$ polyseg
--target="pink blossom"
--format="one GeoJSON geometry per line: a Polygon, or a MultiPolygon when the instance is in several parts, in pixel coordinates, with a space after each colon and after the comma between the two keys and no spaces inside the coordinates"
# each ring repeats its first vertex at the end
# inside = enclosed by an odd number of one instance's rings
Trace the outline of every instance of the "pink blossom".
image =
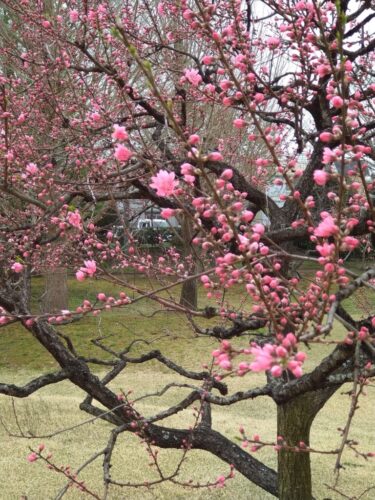
{"type": "Polygon", "coordinates": [[[315,183],[320,186],[324,186],[327,182],[329,178],[329,174],[323,170],[315,170],[313,176],[315,183]]]}
{"type": "Polygon", "coordinates": [[[210,94],[213,94],[215,91],[215,86],[212,84],[207,84],[205,87],[205,91],[210,94]]]}
{"type": "Polygon", "coordinates": [[[250,349],[251,354],[255,356],[255,361],[250,364],[250,369],[255,372],[266,371],[271,368],[274,361],[274,346],[270,344],[265,344],[263,347],[255,346],[250,349]]]}
{"type": "Polygon", "coordinates": [[[201,208],[203,208],[204,204],[205,198],[201,197],[197,197],[199,198],[193,198],[192,203],[193,206],[198,209],[201,208]]]}
{"type": "Polygon", "coordinates": [[[11,267],[12,270],[16,273],[20,273],[24,270],[24,266],[20,263],[18,262],[14,262],[11,267]]]}
{"type": "Polygon", "coordinates": [[[215,59],[213,58],[215,57],[211,56],[205,55],[207,56],[203,56],[202,60],[202,64],[207,65],[209,65],[213,63],[215,59]]]}
{"type": "Polygon", "coordinates": [[[30,163],[26,165],[26,170],[29,175],[34,175],[38,173],[40,171],[35,163],[30,163]]]}
{"type": "Polygon", "coordinates": [[[8,161],[11,162],[14,160],[15,156],[13,151],[11,150],[7,151],[7,152],[5,156],[8,161]]]}
{"type": "Polygon", "coordinates": [[[332,236],[338,233],[339,229],[334,220],[332,216],[328,214],[326,214],[323,219],[322,221],[314,231],[314,235],[319,237],[323,237],[324,238],[332,236]]]}
{"type": "Polygon", "coordinates": [[[84,260],[85,268],[83,269],[81,269],[89,275],[91,276],[95,274],[96,270],[97,270],[96,263],[94,260],[86,260],[85,262],[84,260]]]}
{"type": "Polygon", "coordinates": [[[175,210],[174,210],[170,208],[166,208],[162,210],[161,211],[161,217],[165,219],[168,219],[175,215],[175,210]]]}
{"type": "Polygon", "coordinates": [[[223,258],[223,261],[224,263],[229,265],[232,264],[237,261],[237,256],[235,254],[228,252],[228,254],[227,252],[223,258]]]}
{"type": "Polygon", "coordinates": [[[68,216],[68,220],[69,224],[75,227],[80,228],[81,226],[82,220],[80,215],[78,211],[77,210],[73,212],[70,212],[68,216]]]}
{"type": "Polygon", "coordinates": [[[195,181],[195,176],[186,174],[185,176],[184,174],[184,181],[188,184],[193,185],[195,181]]]}
{"type": "Polygon", "coordinates": [[[225,482],[225,480],[226,480],[224,476],[220,475],[222,476],[218,476],[217,481],[218,482],[225,482]]]}
{"type": "Polygon", "coordinates": [[[301,366],[298,364],[297,366],[289,367],[289,363],[288,366],[288,367],[296,378],[300,378],[303,374],[303,372],[301,366]]]}
{"type": "Polygon", "coordinates": [[[227,355],[222,355],[222,357],[219,357],[218,361],[218,365],[224,370],[226,370],[228,371],[232,369],[232,364],[230,360],[228,359],[227,355]]]}
{"type": "Polygon", "coordinates": [[[76,279],[81,282],[85,280],[86,276],[86,274],[82,271],[80,270],[76,272],[76,279]]]}
{"type": "Polygon", "coordinates": [[[343,238],[343,244],[342,246],[344,250],[348,250],[351,251],[355,249],[359,244],[360,243],[358,239],[350,236],[347,236],[343,238]]]}
{"type": "Polygon", "coordinates": [[[264,234],[265,230],[265,229],[264,225],[260,223],[255,223],[252,228],[254,232],[259,234],[262,235],[264,234]]]}
{"type": "Polygon", "coordinates": [[[77,10],[70,10],[69,14],[69,18],[72,23],[73,23],[77,22],[79,18],[79,14],[77,10]]]}
{"type": "Polygon", "coordinates": [[[160,170],[156,175],[151,178],[152,182],[150,185],[152,188],[156,190],[158,196],[167,197],[174,194],[175,190],[178,185],[178,181],[175,178],[175,172],[169,172],[165,170],[160,170]]]}
{"type": "Polygon", "coordinates": [[[331,69],[329,65],[323,64],[319,65],[318,65],[316,69],[316,72],[319,77],[323,77],[330,74],[331,73],[331,69]]]}
{"type": "Polygon", "coordinates": [[[183,175],[191,175],[194,173],[194,169],[193,165],[192,165],[188,163],[183,163],[180,168],[182,176],[183,175]]]}
{"type": "Polygon", "coordinates": [[[279,38],[275,37],[269,37],[266,41],[267,47],[271,50],[273,50],[279,47],[281,42],[281,41],[279,38]]]}
{"type": "Polygon", "coordinates": [[[333,254],[335,249],[335,245],[333,244],[324,243],[321,245],[317,245],[316,248],[322,257],[327,257],[333,254]]]}
{"type": "Polygon", "coordinates": [[[100,115],[98,112],[93,112],[92,114],[91,112],[90,118],[94,121],[100,121],[101,116],[100,115]]]}
{"type": "Polygon", "coordinates": [[[200,75],[198,70],[194,69],[186,69],[184,73],[185,78],[194,86],[198,86],[202,81],[202,77],[200,75]]]}
{"type": "Polygon", "coordinates": [[[337,160],[337,156],[335,151],[334,151],[329,148],[325,147],[323,151],[323,157],[322,161],[324,164],[328,164],[333,162],[337,160]]]}
{"type": "Polygon", "coordinates": [[[112,138],[115,140],[123,141],[128,139],[128,134],[126,131],[125,127],[115,124],[113,128],[114,130],[112,134],[112,138]]]}
{"type": "Polygon", "coordinates": [[[120,144],[116,146],[114,155],[116,159],[117,160],[121,162],[125,162],[129,160],[133,155],[133,153],[126,147],[120,144]]]}
{"type": "Polygon", "coordinates": [[[233,82],[230,80],[225,79],[221,81],[219,85],[220,85],[221,89],[225,91],[230,89],[233,85],[233,82]]]}

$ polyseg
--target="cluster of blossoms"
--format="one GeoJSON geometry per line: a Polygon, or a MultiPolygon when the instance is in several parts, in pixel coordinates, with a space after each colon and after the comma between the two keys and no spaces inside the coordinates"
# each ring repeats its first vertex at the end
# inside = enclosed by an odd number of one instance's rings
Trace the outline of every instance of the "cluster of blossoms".
{"type": "MultiPolygon", "coordinates": [[[[89,493],[89,491],[86,487],[84,481],[80,480],[77,473],[72,471],[72,469],[70,465],[57,466],[51,461],[52,457],[52,453],[46,453],[45,446],[44,444],[40,444],[37,449],[37,451],[32,451],[27,457],[27,462],[32,463],[41,460],[45,463],[49,470],[53,470],[63,475],[69,480],[68,487],[74,486],[83,492],[89,493]]],[[[90,492],[90,496],[97,496],[90,492]]]]}
{"type": "MultiPolygon", "coordinates": [[[[71,320],[74,316],[91,314],[94,316],[98,316],[104,311],[109,311],[114,308],[122,307],[132,302],[125,292],[120,292],[118,298],[111,296],[107,296],[105,293],[101,292],[97,296],[97,300],[94,304],[89,299],[84,299],[81,305],[77,306],[74,310],[61,310],[59,314],[47,314],[47,319],[50,324],[60,324],[68,320],[71,320]]],[[[25,326],[29,328],[33,326],[37,316],[28,317],[24,321],[25,326]]],[[[12,320],[12,316],[4,317],[4,323],[12,320]]],[[[0,325],[2,324],[1,321],[2,316],[0,316],[0,325]]]]}
{"type": "MultiPolygon", "coordinates": [[[[44,444],[40,444],[38,447],[38,452],[31,452],[27,457],[27,461],[31,463],[37,461],[41,454],[45,449],[45,445],[44,444]]],[[[52,454],[48,454],[47,456],[47,460],[48,459],[52,457],[52,454]]]]}
{"type": "MultiPolygon", "coordinates": [[[[215,222],[208,235],[194,238],[193,243],[200,246],[204,252],[216,255],[215,259],[214,276],[202,275],[201,280],[209,298],[216,297],[215,290],[226,289],[240,283],[245,287],[253,302],[252,309],[256,315],[269,315],[271,311],[275,320],[284,327],[288,322],[287,315],[296,324],[302,324],[304,320],[317,318],[321,309],[328,308],[330,303],[334,300],[334,296],[325,293],[324,288],[328,287],[333,278],[338,284],[344,284],[349,280],[345,275],[345,269],[335,262],[336,246],[332,243],[321,242],[318,238],[323,239],[338,235],[340,230],[333,216],[325,211],[321,215],[321,221],[314,230],[314,236],[320,256],[319,262],[325,268],[316,272],[316,283],[311,284],[306,290],[301,290],[297,299],[292,300],[290,289],[296,290],[299,280],[296,276],[286,280],[279,275],[282,264],[270,256],[270,249],[262,240],[265,230],[264,225],[254,221],[254,214],[245,208],[244,193],[235,190],[231,181],[233,174],[232,169],[225,169],[215,183],[216,192],[220,195],[221,202],[219,206],[213,196],[201,196],[190,200],[196,212],[194,220],[198,230],[202,226],[204,219],[209,218],[215,222]],[[235,244],[237,249],[236,254],[228,250],[227,246],[235,244]],[[332,278],[327,282],[327,274],[332,278]]],[[[360,243],[357,239],[350,236],[341,235],[341,249],[353,249],[360,243]]],[[[175,174],[164,171],[158,175],[169,183],[169,194],[175,191],[175,174]]],[[[190,175],[195,172],[190,164],[184,164],[181,169],[181,175],[190,175]]],[[[236,319],[236,313],[223,310],[221,316],[236,319]]],[[[164,209],[163,216],[168,217],[175,214],[176,210],[164,209]]],[[[157,175],[153,179],[153,187],[158,188],[157,175]]],[[[299,367],[290,366],[290,370],[299,371],[299,367]]],[[[167,192],[164,185],[163,193],[167,192]]]]}
{"type": "Polygon", "coordinates": [[[302,366],[307,356],[303,351],[297,351],[298,342],[294,334],[289,333],[284,336],[278,334],[276,338],[277,344],[272,344],[268,343],[261,347],[255,343],[249,348],[238,350],[234,348],[229,341],[225,340],[221,342],[220,349],[214,350],[212,354],[215,359],[215,365],[226,371],[231,371],[237,373],[240,377],[251,371],[255,372],[268,371],[275,377],[280,377],[284,371],[288,370],[297,378],[302,376],[302,366]],[[233,367],[233,359],[241,355],[252,355],[256,359],[250,363],[243,361],[240,362],[237,367],[233,367]]]}

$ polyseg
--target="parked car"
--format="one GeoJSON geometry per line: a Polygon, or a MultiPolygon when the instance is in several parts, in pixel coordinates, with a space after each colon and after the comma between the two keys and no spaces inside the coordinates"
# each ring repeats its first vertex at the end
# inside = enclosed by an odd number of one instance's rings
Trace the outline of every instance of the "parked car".
{"type": "Polygon", "coordinates": [[[167,245],[177,244],[176,232],[180,230],[179,226],[171,226],[165,219],[139,219],[136,226],[135,236],[140,244],[155,246],[168,244],[167,245]]]}
{"type": "Polygon", "coordinates": [[[166,220],[162,219],[139,219],[137,223],[137,229],[139,230],[141,229],[152,228],[156,229],[161,228],[169,228],[171,227],[166,220]]]}

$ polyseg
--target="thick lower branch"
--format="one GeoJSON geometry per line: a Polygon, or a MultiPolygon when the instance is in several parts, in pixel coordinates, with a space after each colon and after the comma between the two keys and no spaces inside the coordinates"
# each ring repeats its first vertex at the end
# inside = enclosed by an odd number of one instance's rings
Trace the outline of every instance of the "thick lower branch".
{"type": "Polygon", "coordinates": [[[63,370],[53,373],[45,374],[31,381],[23,386],[17,386],[13,384],[8,384],[0,383],[0,394],[8,395],[13,397],[22,398],[26,397],[40,389],[48,385],[54,384],[63,380],[66,380],[69,376],[68,370],[63,370]]]}
{"type": "Polygon", "coordinates": [[[151,425],[147,430],[147,434],[153,444],[162,448],[181,448],[187,445],[193,449],[198,449],[210,452],[225,462],[234,466],[236,470],[252,482],[269,493],[277,497],[277,473],[253,457],[239,446],[228,439],[217,431],[211,430],[206,427],[202,428],[198,428],[193,431],[188,431],[176,429],[172,429],[151,425]]]}

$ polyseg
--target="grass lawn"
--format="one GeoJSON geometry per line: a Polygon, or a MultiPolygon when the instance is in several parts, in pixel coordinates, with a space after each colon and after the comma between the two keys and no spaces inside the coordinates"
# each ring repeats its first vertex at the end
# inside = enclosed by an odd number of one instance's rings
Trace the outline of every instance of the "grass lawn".
{"type": "MultiPolygon", "coordinates": [[[[201,363],[210,361],[210,353],[216,345],[215,340],[196,338],[183,316],[166,311],[154,314],[157,308],[151,301],[140,301],[135,305],[106,314],[99,318],[87,317],[83,321],[60,327],[61,331],[70,335],[78,351],[87,354],[99,356],[101,352],[89,341],[100,335],[107,335],[106,344],[119,349],[137,338],[145,338],[152,345],[136,344],[134,354],[157,348],[172,359],[188,368],[200,369],[201,363]]],[[[40,462],[30,464],[25,460],[31,446],[35,447],[43,441],[57,466],[70,464],[75,470],[94,453],[106,445],[111,426],[104,422],[96,421],[50,438],[29,439],[12,437],[0,426],[2,449],[0,464],[2,478],[1,499],[20,499],[23,494],[30,500],[54,498],[67,481],[40,462]]],[[[46,434],[86,420],[90,417],[78,409],[84,394],[67,382],[44,388],[26,400],[15,400],[2,396],[0,400],[0,416],[10,432],[20,434],[20,429],[39,435],[46,434]]],[[[55,369],[54,361],[35,342],[31,336],[16,324],[1,329],[0,342],[0,381],[21,384],[43,372],[55,369]]],[[[239,425],[244,425],[250,435],[257,433],[265,440],[274,440],[276,433],[276,410],[271,400],[263,398],[241,403],[231,407],[213,409],[213,426],[232,439],[239,439],[239,425]]],[[[184,489],[165,483],[152,489],[113,489],[110,498],[115,499],[131,498],[192,499],[214,498],[263,499],[272,498],[237,473],[224,489],[211,490],[201,489],[196,490],[184,489]]],[[[114,456],[112,477],[121,481],[141,482],[155,477],[144,447],[133,435],[124,434],[119,439],[119,445],[114,456]]],[[[350,402],[348,396],[343,394],[350,386],[341,388],[315,419],[312,431],[311,446],[321,449],[332,449],[337,447],[341,436],[337,429],[345,424],[350,402]]],[[[129,366],[111,386],[117,391],[133,389],[135,397],[156,391],[177,378],[164,366],[154,361],[144,365],[129,366]]],[[[341,476],[338,488],[350,497],[358,496],[373,480],[375,459],[366,461],[346,451],[343,462],[346,469],[341,476]]],[[[206,482],[228,472],[228,466],[206,452],[191,451],[181,473],[181,480],[193,479],[206,482]]],[[[360,399],[360,408],[355,415],[350,437],[359,440],[366,451],[375,451],[375,431],[372,423],[375,399],[374,388],[369,386],[367,396],[360,399]]],[[[342,497],[326,489],[324,483],[332,484],[333,455],[313,455],[314,493],[317,499],[342,497]]],[[[99,290],[115,295],[116,291],[112,284],[94,281],[79,283],[72,280],[70,284],[70,307],[75,307],[87,296],[93,299],[99,290]]],[[[149,398],[139,402],[137,408],[145,415],[152,415],[183,398],[185,389],[173,389],[162,396],[149,398]]],[[[102,491],[101,458],[81,474],[88,487],[97,492],[102,491]]],[[[239,390],[263,384],[265,378],[257,373],[247,377],[233,379],[228,382],[232,389],[239,390]]],[[[165,471],[172,471],[182,452],[175,450],[160,450],[160,461],[165,471]]],[[[191,409],[168,419],[165,423],[178,427],[187,426],[195,420],[191,409]]],[[[366,295],[358,301],[349,303],[347,308],[358,315],[367,314],[368,299],[366,295]]],[[[329,351],[329,347],[317,346],[309,352],[308,369],[329,351]]],[[[276,453],[269,448],[258,452],[256,456],[272,467],[276,467],[276,453]]],[[[37,300],[42,292],[42,280],[36,279],[33,284],[34,309],[38,307],[37,300]]],[[[84,494],[73,488],[65,498],[84,498],[84,494]]],[[[375,489],[360,498],[375,499],[375,489]]],[[[145,281],[137,280],[145,288],[155,285],[145,281]]],[[[343,335],[343,331],[337,326],[335,336],[343,335]]],[[[201,305],[207,301],[202,293],[201,305]]]]}

